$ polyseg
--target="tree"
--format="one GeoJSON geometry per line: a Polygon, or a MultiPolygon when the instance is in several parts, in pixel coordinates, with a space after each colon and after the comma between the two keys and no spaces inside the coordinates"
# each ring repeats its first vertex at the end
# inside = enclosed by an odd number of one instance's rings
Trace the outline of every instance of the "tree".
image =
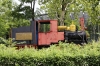
{"type": "Polygon", "coordinates": [[[0,12],[0,36],[5,37],[6,34],[8,33],[9,25],[11,21],[10,22],[11,18],[10,20],[11,16],[10,18],[10,13],[12,9],[12,1],[10,0],[1,0],[0,3],[0,9],[1,7],[0,12]]]}
{"type": "Polygon", "coordinates": [[[68,9],[67,9],[70,4],[74,3],[74,0],[42,0],[44,1],[40,0],[39,1],[39,3],[43,5],[41,8],[45,10],[46,14],[47,12],[51,18],[55,18],[55,16],[57,20],[58,18],[60,25],[64,25],[64,21],[66,18],[65,19],[66,13],[68,9]]]}
{"type": "Polygon", "coordinates": [[[21,18],[26,19],[30,19],[34,20],[34,14],[35,16],[34,12],[35,4],[35,0],[18,0],[22,3],[16,7],[15,8],[13,12],[12,13],[13,17],[20,19],[21,18]],[[28,5],[25,5],[26,4],[28,5]]]}
{"type": "Polygon", "coordinates": [[[29,22],[27,20],[23,19],[19,19],[12,17],[12,14],[11,16],[13,8],[16,6],[13,2],[12,0],[1,0],[0,3],[0,37],[7,38],[11,37],[10,36],[10,31],[12,27],[16,27],[26,25],[28,25],[29,22]]]}
{"type": "Polygon", "coordinates": [[[97,37],[95,35],[99,32],[100,20],[99,15],[100,17],[100,8],[99,8],[100,6],[99,2],[100,4],[100,0],[91,0],[93,1],[89,0],[82,0],[84,1],[77,0],[77,2],[82,4],[81,7],[83,11],[87,11],[89,15],[89,19],[88,24],[90,24],[89,28],[88,28],[91,35],[91,38],[95,40],[97,37]],[[98,29],[97,27],[98,25],[98,29]],[[91,28],[91,26],[92,26],[92,27],[91,28]]]}

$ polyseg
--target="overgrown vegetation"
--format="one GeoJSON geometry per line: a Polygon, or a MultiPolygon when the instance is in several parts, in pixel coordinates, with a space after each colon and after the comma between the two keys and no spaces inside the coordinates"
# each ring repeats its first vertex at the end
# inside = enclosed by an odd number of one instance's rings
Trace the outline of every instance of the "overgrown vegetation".
{"type": "Polygon", "coordinates": [[[100,42],[94,42],[93,40],[92,44],[90,43],[91,44],[87,44],[83,46],[78,45],[74,44],[63,43],[61,42],[60,41],[59,46],[53,45],[49,47],[51,48],[44,48],[40,50],[35,49],[31,48],[27,48],[18,50],[15,50],[15,48],[7,47],[1,44],[0,47],[0,65],[7,66],[100,66],[100,44],[99,44],[100,42]]]}

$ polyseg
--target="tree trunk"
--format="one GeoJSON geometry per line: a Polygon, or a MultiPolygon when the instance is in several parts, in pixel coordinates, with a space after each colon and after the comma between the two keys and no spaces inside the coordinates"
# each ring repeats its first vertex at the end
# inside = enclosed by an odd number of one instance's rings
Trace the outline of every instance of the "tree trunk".
{"type": "Polygon", "coordinates": [[[34,3],[30,5],[32,5],[32,19],[34,22],[35,18],[34,20],[35,13],[34,15],[35,4],[35,0],[32,2],[34,3]]]}
{"type": "Polygon", "coordinates": [[[61,12],[60,21],[60,25],[63,26],[64,25],[64,21],[65,11],[63,11],[61,12]]]}
{"type": "Polygon", "coordinates": [[[60,25],[62,25],[63,27],[64,23],[65,13],[66,10],[65,10],[67,3],[65,3],[65,0],[62,0],[62,8],[60,18],[60,25]]]}
{"type": "Polygon", "coordinates": [[[95,39],[95,28],[96,28],[94,24],[93,29],[93,34],[94,32],[93,37],[94,41],[95,39]]]}

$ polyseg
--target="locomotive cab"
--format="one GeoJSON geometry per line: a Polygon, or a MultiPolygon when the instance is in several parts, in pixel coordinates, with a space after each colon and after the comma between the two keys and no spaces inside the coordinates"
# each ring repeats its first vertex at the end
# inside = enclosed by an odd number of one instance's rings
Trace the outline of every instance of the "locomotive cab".
{"type": "Polygon", "coordinates": [[[64,32],[58,32],[57,27],[57,22],[58,24],[57,20],[39,20],[38,22],[39,26],[38,24],[39,28],[38,37],[38,45],[40,46],[49,45],[53,43],[58,43],[59,40],[64,40],[64,32]]]}

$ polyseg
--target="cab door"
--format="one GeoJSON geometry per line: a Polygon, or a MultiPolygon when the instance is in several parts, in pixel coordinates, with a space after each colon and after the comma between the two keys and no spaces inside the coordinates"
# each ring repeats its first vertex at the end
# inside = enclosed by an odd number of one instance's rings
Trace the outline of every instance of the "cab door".
{"type": "Polygon", "coordinates": [[[39,27],[38,40],[38,45],[50,45],[50,43],[47,43],[47,38],[48,38],[50,37],[46,35],[50,32],[50,22],[48,21],[46,22],[41,22],[39,23],[39,27]]]}

